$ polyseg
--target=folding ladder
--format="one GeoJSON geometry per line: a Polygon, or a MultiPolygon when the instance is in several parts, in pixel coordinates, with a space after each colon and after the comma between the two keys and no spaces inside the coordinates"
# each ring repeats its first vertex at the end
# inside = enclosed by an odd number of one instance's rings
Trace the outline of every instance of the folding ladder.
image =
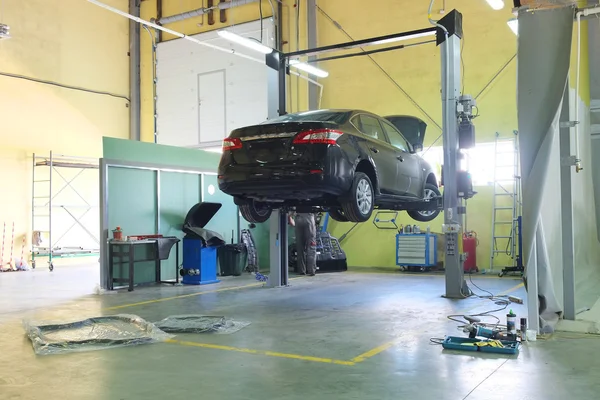
{"type": "Polygon", "coordinates": [[[502,138],[497,132],[495,140],[493,195],[492,224],[490,259],[490,270],[494,270],[494,260],[497,255],[506,255],[512,259],[512,267],[516,266],[518,256],[517,247],[518,218],[521,214],[521,185],[518,140],[518,131],[513,131],[513,136],[509,138],[502,138]]]}

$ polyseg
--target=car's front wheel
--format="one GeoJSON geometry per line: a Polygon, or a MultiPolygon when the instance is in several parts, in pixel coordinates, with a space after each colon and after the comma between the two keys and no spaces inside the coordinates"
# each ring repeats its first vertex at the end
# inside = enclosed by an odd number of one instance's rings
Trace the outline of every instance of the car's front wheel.
{"type": "Polygon", "coordinates": [[[258,203],[253,200],[249,200],[239,205],[240,212],[243,218],[247,221],[251,223],[261,223],[265,222],[271,217],[272,209],[266,205],[258,203]]]}
{"type": "MultiPolygon", "coordinates": [[[[408,211],[408,215],[413,219],[420,222],[428,222],[433,220],[439,215],[441,210],[438,209],[433,211],[408,211]]],[[[433,201],[436,197],[440,197],[441,193],[436,185],[430,183],[426,183],[424,193],[424,201],[433,201]]]]}
{"type": "Polygon", "coordinates": [[[351,222],[365,222],[370,218],[374,208],[374,201],[375,199],[373,186],[369,177],[365,174],[361,172],[356,172],[350,192],[348,196],[342,200],[341,204],[344,216],[351,222]]]}

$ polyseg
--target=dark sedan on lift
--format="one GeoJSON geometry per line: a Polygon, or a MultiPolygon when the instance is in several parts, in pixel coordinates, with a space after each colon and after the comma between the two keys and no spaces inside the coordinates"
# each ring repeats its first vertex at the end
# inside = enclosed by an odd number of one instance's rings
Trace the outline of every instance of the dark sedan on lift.
{"type": "Polygon", "coordinates": [[[363,222],[370,218],[374,209],[387,210],[406,210],[413,219],[424,222],[433,220],[440,212],[439,202],[441,195],[433,168],[422,158],[416,154],[422,147],[426,124],[418,118],[407,116],[392,116],[383,118],[369,112],[357,110],[318,110],[285,115],[256,125],[233,130],[223,143],[223,152],[218,170],[219,190],[234,197],[242,215],[249,222],[265,222],[270,216],[273,209],[279,208],[314,211],[318,209],[328,211],[333,219],[340,221],[363,222]]]}

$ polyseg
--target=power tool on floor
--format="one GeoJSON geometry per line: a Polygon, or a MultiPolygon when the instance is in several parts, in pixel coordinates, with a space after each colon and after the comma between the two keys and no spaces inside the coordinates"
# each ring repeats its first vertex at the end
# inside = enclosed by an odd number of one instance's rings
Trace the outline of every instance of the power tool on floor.
{"type": "Polygon", "coordinates": [[[469,338],[474,338],[478,337],[496,340],[514,340],[507,332],[499,329],[493,329],[480,322],[482,321],[478,318],[470,316],[464,316],[464,318],[470,323],[462,328],[464,333],[469,333],[469,338]]]}

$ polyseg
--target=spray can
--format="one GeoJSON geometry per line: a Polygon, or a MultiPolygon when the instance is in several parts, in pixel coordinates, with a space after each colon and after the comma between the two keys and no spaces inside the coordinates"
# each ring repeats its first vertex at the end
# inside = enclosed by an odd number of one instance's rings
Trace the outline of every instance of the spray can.
{"type": "Polygon", "coordinates": [[[507,313],[507,333],[510,335],[515,335],[515,337],[517,332],[516,329],[516,313],[515,315],[511,309],[508,315],[507,313]]]}
{"type": "Polygon", "coordinates": [[[520,331],[521,341],[526,341],[527,323],[527,318],[523,317],[521,318],[520,319],[520,331]]]}

